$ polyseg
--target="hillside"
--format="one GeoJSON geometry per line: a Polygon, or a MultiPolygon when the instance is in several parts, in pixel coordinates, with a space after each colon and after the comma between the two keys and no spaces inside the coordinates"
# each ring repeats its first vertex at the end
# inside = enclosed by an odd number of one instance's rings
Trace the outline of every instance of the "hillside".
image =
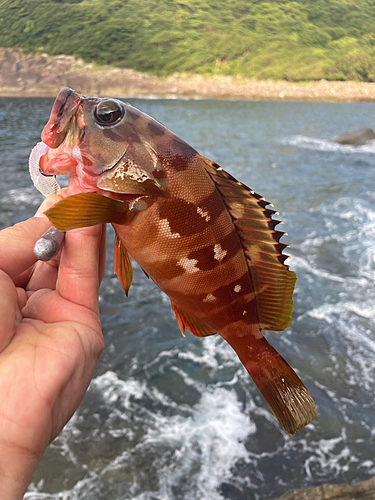
{"type": "Polygon", "coordinates": [[[164,76],[179,72],[190,72],[208,75],[238,75],[249,78],[297,81],[318,80],[353,80],[369,82],[375,81],[375,3],[371,0],[275,0],[271,1],[251,0],[0,0],[0,47],[19,47],[27,52],[72,55],[97,64],[111,65],[164,76]]]}

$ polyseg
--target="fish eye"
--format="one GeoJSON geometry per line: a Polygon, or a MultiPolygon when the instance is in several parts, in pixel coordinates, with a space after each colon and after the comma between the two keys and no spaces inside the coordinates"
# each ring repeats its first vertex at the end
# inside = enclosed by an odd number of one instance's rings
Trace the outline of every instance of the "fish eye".
{"type": "Polygon", "coordinates": [[[116,125],[121,121],[125,114],[125,109],[118,100],[111,99],[104,99],[98,103],[94,110],[94,118],[99,125],[105,127],[112,127],[116,125]]]}

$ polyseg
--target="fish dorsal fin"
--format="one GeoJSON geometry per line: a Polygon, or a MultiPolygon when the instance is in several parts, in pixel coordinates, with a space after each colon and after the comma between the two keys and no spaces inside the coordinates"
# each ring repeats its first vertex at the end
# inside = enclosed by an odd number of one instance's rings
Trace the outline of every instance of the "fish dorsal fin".
{"type": "Polygon", "coordinates": [[[216,334],[216,331],[211,328],[203,322],[191,314],[187,312],[179,306],[171,299],[171,304],[173,312],[176,318],[178,325],[183,336],[185,336],[184,328],[187,328],[190,333],[198,337],[204,337],[216,334]]]}
{"type": "Polygon", "coordinates": [[[114,249],[114,270],[123,288],[127,297],[132,281],[133,277],[133,273],[131,261],[129,254],[122,242],[116,234],[115,238],[114,249]]]}
{"type": "Polygon", "coordinates": [[[120,223],[124,222],[129,213],[129,209],[128,205],[119,201],[94,193],[82,193],[70,196],[58,202],[44,213],[57,230],[64,231],[106,223],[120,223]]]}
{"type": "Polygon", "coordinates": [[[215,163],[206,161],[206,169],[222,198],[227,208],[242,244],[253,283],[258,309],[260,328],[275,331],[284,330],[291,322],[293,301],[292,296],[297,275],[288,268],[284,263],[288,257],[281,252],[288,246],[278,241],[286,233],[273,230],[280,221],[272,219],[272,214],[278,214],[274,210],[266,209],[266,205],[272,205],[262,197],[238,181],[215,163]]]}

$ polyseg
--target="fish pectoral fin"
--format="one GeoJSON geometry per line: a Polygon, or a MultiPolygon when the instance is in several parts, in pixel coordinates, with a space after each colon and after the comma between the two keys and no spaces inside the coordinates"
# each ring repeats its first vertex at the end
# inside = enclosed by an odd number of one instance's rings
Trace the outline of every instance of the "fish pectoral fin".
{"type": "Polygon", "coordinates": [[[198,337],[204,337],[216,334],[217,332],[210,327],[205,323],[197,318],[193,315],[187,312],[179,306],[171,299],[171,304],[173,312],[176,318],[178,325],[183,336],[185,336],[184,328],[187,328],[190,333],[198,337]]]}
{"type": "Polygon", "coordinates": [[[121,241],[116,234],[115,238],[114,251],[114,270],[123,288],[127,297],[132,281],[133,277],[133,273],[131,261],[129,254],[127,250],[121,241]]]}
{"type": "Polygon", "coordinates": [[[105,223],[123,223],[129,211],[128,205],[116,200],[94,193],[80,193],[66,198],[57,203],[45,212],[45,214],[56,229],[60,231],[66,231],[78,228],[92,226],[105,223]]]}

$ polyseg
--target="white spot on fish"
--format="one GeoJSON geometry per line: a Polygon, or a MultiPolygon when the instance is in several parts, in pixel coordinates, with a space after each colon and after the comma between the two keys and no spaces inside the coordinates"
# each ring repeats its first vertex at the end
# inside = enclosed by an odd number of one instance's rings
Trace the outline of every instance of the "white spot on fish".
{"type": "Polygon", "coordinates": [[[150,176],[141,168],[135,164],[133,160],[127,160],[125,164],[122,163],[113,169],[107,172],[106,177],[107,179],[111,179],[111,178],[124,180],[127,177],[133,180],[141,183],[147,181],[145,180],[150,179],[150,176]]]}
{"type": "Polygon", "coordinates": [[[220,243],[214,245],[214,258],[219,261],[221,261],[227,254],[227,250],[223,250],[220,243]]]}
{"type": "Polygon", "coordinates": [[[148,179],[150,179],[150,176],[143,169],[138,166],[132,161],[131,162],[127,162],[127,170],[126,175],[131,179],[141,183],[144,182],[148,179]]]}
{"type": "Polygon", "coordinates": [[[237,285],[234,287],[234,291],[235,293],[239,293],[241,291],[242,287],[241,285],[237,285]]]}
{"type": "Polygon", "coordinates": [[[177,265],[181,266],[187,273],[191,274],[199,271],[201,270],[195,266],[198,262],[198,260],[194,259],[190,259],[186,257],[180,259],[177,263],[177,265]]]}
{"type": "Polygon", "coordinates": [[[123,180],[126,174],[125,167],[122,163],[112,170],[110,170],[105,174],[105,178],[109,179],[116,178],[114,179],[119,178],[123,180]]]}
{"type": "Polygon", "coordinates": [[[245,309],[242,314],[244,317],[247,313],[247,312],[245,309]]]}
{"type": "Polygon", "coordinates": [[[159,222],[159,229],[163,234],[164,237],[172,239],[180,238],[182,236],[178,233],[172,233],[170,225],[168,219],[160,219],[159,222]]]}
{"type": "Polygon", "coordinates": [[[211,218],[208,212],[203,210],[201,207],[197,207],[197,213],[208,222],[211,218]]]}
{"type": "Polygon", "coordinates": [[[203,302],[214,302],[216,299],[216,297],[210,293],[208,294],[207,294],[205,298],[204,297],[203,302]]]}

